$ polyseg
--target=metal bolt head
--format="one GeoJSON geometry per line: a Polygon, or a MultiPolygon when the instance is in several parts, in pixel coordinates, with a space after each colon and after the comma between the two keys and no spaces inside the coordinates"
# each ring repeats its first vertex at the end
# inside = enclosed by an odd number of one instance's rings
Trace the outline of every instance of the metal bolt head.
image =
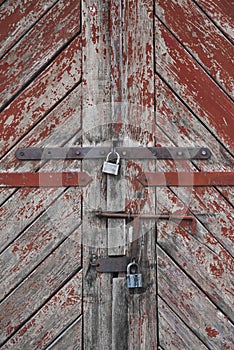
{"type": "Polygon", "coordinates": [[[125,151],[123,151],[122,154],[124,156],[126,156],[127,152],[125,151]]]}
{"type": "Polygon", "coordinates": [[[177,154],[178,156],[182,156],[183,154],[183,152],[182,151],[178,151],[177,154]]]}
{"type": "Polygon", "coordinates": [[[206,150],[202,150],[201,153],[203,156],[207,155],[207,151],[206,150]]]}

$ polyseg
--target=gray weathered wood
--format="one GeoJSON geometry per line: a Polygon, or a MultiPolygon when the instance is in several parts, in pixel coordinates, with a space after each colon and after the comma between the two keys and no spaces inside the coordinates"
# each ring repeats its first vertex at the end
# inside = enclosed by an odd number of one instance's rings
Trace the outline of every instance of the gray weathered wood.
{"type": "Polygon", "coordinates": [[[128,343],[128,334],[129,330],[128,329],[129,325],[128,314],[128,291],[126,285],[126,276],[121,278],[113,278],[112,304],[112,350],[129,350],[128,343]]]}
{"type": "MultiPolygon", "coordinates": [[[[131,146],[154,146],[154,80],[153,29],[153,1],[136,1],[132,2],[124,1],[122,8],[122,48],[123,62],[118,67],[122,69],[121,96],[122,103],[123,137],[131,146]]],[[[139,350],[156,349],[157,345],[156,289],[155,258],[155,237],[152,222],[141,220],[141,225],[136,218],[133,223],[128,225],[127,232],[129,245],[128,250],[130,256],[135,257],[139,263],[140,271],[143,276],[143,289],[139,291],[132,291],[129,296],[129,349],[139,350]]],[[[126,189],[126,201],[127,209],[138,212],[155,213],[155,193],[153,189],[145,189],[137,183],[136,176],[145,171],[155,171],[155,161],[134,161],[128,160],[125,167],[126,189]]]]}
{"type": "Polygon", "coordinates": [[[60,337],[48,347],[44,350],[81,350],[82,348],[82,317],[79,317],[74,323],[59,336],[60,337]]]}
{"type": "Polygon", "coordinates": [[[157,248],[158,264],[158,279],[160,282],[158,286],[158,291],[159,295],[170,307],[188,326],[207,347],[216,350],[228,348],[232,349],[234,345],[234,338],[232,337],[234,328],[232,323],[227,318],[224,314],[220,312],[208,298],[192,281],[181,269],[178,265],[176,265],[160,247],[157,248]]]}
{"type": "MultiPolygon", "coordinates": [[[[92,176],[93,180],[88,187],[84,189],[83,216],[82,226],[83,230],[83,245],[84,287],[83,291],[84,315],[84,331],[83,346],[85,350],[96,349],[110,349],[112,341],[111,323],[112,317],[111,278],[110,274],[105,274],[97,273],[94,267],[89,266],[90,258],[94,253],[100,257],[104,257],[108,254],[107,249],[108,245],[107,238],[106,221],[96,218],[93,212],[99,208],[106,209],[106,177],[101,173],[102,161],[96,160],[83,160],[83,170],[88,172],[92,176]]],[[[110,0],[99,0],[95,2],[90,0],[82,2],[83,33],[82,33],[84,46],[83,51],[83,110],[82,129],[83,146],[100,145],[110,140],[110,132],[107,127],[110,122],[110,54],[109,12],[110,0]]]]}
{"type": "Polygon", "coordinates": [[[19,287],[12,292],[0,305],[0,322],[1,334],[0,345],[15,331],[22,326],[27,319],[37,310],[47,302],[53,293],[57,291],[74,273],[74,272],[81,268],[81,230],[77,229],[51,254],[21,283],[19,287]]]}
{"type": "Polygon", "coordinates": [[[1,278],[0,293],[0,299],[4,298],[4,296],[14,289],[26,276],[64,240],[73,230],[79,226],[80,222],[81,198],[81,192],[76,188],[70,188],[39,217],[33,224],[0,255],[1,278]]]}
{"type": "Polygon", "coordinates": [[[82,308],[81,306],[82,302],[82,272],[79,272],[59,291],[23,326],[6,344],[0,348],[4,350],[27,349],[34,350],[43,350],[47,346],[73,322],[81,314],[82,308]]]}
{"type": "Polygon", "coordinates": [[[165,349],[176,350],[180,349],[187,350],[206,350],[208,349],[186,325],[181,320],[168,306],[159,296],[158,301],[159,323],[159,342],[161,346],[165,349]]]}

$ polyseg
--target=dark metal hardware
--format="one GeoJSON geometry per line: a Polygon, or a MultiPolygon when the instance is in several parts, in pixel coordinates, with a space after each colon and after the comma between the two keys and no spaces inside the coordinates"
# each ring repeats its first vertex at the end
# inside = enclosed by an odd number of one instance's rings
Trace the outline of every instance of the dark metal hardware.
{"type": "Polygon", "coordinates": [[[83,172],[57,172],[55,173],[51,172],[47,172],[33,173],[28,172],[24,173],[0,173],[0,187],[57,187],[80,186],[86,186],[92,179],[87,173],[83,172]]]}
{"type": "Polygon", "coordinates": [[[105,273],[113,273],[126,272],[127,270],[127,266],[129,263],[131,259],[129,257],[125,256],[117,256],[119,257],[114,257],[98,258],[91,262],[91,266],[94,266],[98,272],[105,273]]]}
{"type": "MultiPolygon", "coordinates": [[[[38,160],[45,159],[43,160],[74,159],[104,159],[112,149],[111,147],[73,147],[69,148],[57,147],[53,148],[49,147],[47,148],[21,148],[16,151],[16,157],[20,160],[38,160]]],[[[211,157],[211,153],[209,149],[204,147],[198,148],[170,147],[172,148],[162,147],[116,147],[115,150],[119,154],[122,159],[170,159],[174,160],[187,159],[193,160],[196,159],[208,159],[211,157]]]]}
{"type": "Polygon", "coordinates": [[[134,213],[128,212],[130,213],[122,212],[104,212],[100,210],[96,212],[96,216],[100,218],[109,218],[107,219],[114,218],[123,218],[131,220],[134,219],[143,219],[156,220],[160,219],[165,220],[182,221],[186,220],[191,222],[191,233],[195,235],[196,229],[196,220],[193,216],[189,215],[163,214],[142,214],[134,213]]]}
{"type": "Polygon", "coordinates": [[[145,173],[137,178],[142,185],[147,186],[192,186],[190,187],[199,186],[234,186],[234,172],[160,172],[156,173],[145,173]]]}

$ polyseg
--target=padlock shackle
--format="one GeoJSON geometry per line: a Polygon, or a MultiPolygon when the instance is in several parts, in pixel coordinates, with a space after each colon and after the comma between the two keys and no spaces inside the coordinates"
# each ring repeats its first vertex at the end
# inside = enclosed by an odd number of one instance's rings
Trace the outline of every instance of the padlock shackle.
{"type": "Polygon", "coordinates": [[[134,265],[136,268],[136,272],[133,274],[137,274],[139,273],[139,265],[134,261],[130,263],[129,263],[127,267],[127,274],[132,274],[134,273],[131,273],[131,269],[134,265]]]}
{"type": "Polygon", "coordinates": [[[112,151],[108,153],[106,159],[107,163],[108,162],[110,155],[113,154],[113,153],[117,155],[117,159],[116,164],[118,165],[120,161],[120,156],[118,152],[116,151],[112,151]]]}

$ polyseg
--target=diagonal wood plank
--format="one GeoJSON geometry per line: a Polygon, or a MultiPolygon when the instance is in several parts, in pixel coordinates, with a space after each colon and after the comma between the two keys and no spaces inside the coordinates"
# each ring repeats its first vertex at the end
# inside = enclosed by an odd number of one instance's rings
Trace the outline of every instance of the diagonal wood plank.
{"type": "Polygon", "coordinates": [[[233,135],[232,131],[234,127],[234,105],[227,95],[223,93],[220,89],[191,56],[186,52],[182,46],[176,39],[159,20],[155,19],[156,29],[156,70],[171,87],[176,93],[189,107],[193,112],[206,127],[232,152],[234,151],[233,144],[233,135]]]}
{"type": "Polygon", "coordinates": [[[167,27],[177,38],[181,43],[209,73],[225,90],[232,97],[234,92],[233,79],[233,75],[231,73],[233,69],[234,46],[224,36],[220,31],[194,3],[192,0],[184,0],[180,2],[171,0],[156,0],[156,14],[167,27]],[[182,22],[184,26],[180,26],[182,22]]]}
{"type": "Polygon", "coordinates": [[[195,2],[209,15],[220,29],[232,40],[234,40],[234,25],[233,27],[234,19],[234,9],[233,2],[228,0],[196,0],[195,2]]]}
{"type": "Polygon", "coordinates": [[[19,285],[24,278],[58,246],[80,223],[81,197],[81,192],[76,188],[70,188],[55,202],[17,239],[0,255],[0,271],[1,275],[0,296],[1,300],[18,285],[19,285]]]}
{"type": "Polygon", "coordinates": [[[159,296],[158,301],[159,323],[159,341],[161,346],[165,349],[176,350],[180,349],[187,350],[209,350],[184,323],[180,319],[168,306],[159,296]]]}
{"type": "Polygon", "coordinates": [[[62,285],[79,269],[81,269],[81,230],[77,229],[53,252],[21,283],[19,287],[12,292],[0,305],[0,312],[1,344],[23,325],[31,316],[34,313],[44,305],[55,292],[59,290],[62,285]]]}
{"type": "Polygon", "coordinates": [[[81,305],[82,297],[82,272],[79,272],[60,290],[50,299],[46,305],[45,305],[4,345],[0,348],[4,350],[15,349],[28,349],[35,350],[44,349],[74,321],[81,313],[82,309],[81,305]]]}
{"type": "Polygon", "coordinates": [[[61,0],[33,27],[31,31],[24,36],[13,49],[9,51],[0,63],[1,79],[1,88],[0,92],[1,102],[1,107],[10,100],[15,93],[16,93],[46,65],[59,51],[70,40],[80,31],[80,1],[68,0],[61,0]]]}
{"type": "Polygon", "coordinates": [[[48,350],[78,350],[82,349],[82,323],[83,319],[82,316],[72,324],[72,325],[61,334],[58,339],[57,339],[50,345],[45,349],[48,350]]]}
{"type": "Polygon", "coordinates": [[[218,350],[227,348],[232,349],[234,344],[233,331],[233,325],[210,301],[206,296],[181,270],[181,268],[176,265],[160,247],[157,248],[158,260],[158,278],[160,282],[158,291],[159,295],[171,308],[208,348],[218,350]]]}
{"type": "MultiPolygon", "coordinates": [[[[77,37],[52,63],[49,67],[42,72],[32,84],[23,92],[3,111],[1,116],[2,120],[0,128],[0,141],[1,149],[0,154],[1,156],[22,138],[23,135],[27,132],[55,106],[66,93],[79,83],[81,76],[81,48],[80,37],[77,37]],[[14,136],[11,134],[14,128],[14,136]]],[[[58,109],[57,111],[56,124],[61,116],[58,109]]]]}
{"type": "Polygon", "coordinates": [[[0,9],[1,26],[0,43],[0,56],[4,55],[4,53],[12,47],[27,31],[31,29],[34,24],[58,1],[56,0],[50,0],[45,2],[44,0],[40,0],[32,2],[25,2],[21,0],[17,0],[12,2],[7,1],[0,9]]]}

